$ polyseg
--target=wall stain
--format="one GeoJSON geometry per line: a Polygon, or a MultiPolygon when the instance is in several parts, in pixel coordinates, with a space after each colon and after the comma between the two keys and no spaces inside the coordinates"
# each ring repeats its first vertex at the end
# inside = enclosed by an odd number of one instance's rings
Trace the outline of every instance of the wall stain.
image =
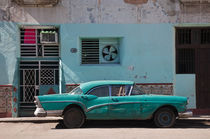
{"type": "Polygon", "coordinates": [[[92,22],[90,23],[95,23],[95,18],[91,12],[89,15],[89,20],[92,22]]]}
{"type": "Polygon", "coordinates": [[[93,9],[94,8],[87,8],[87,11],[91,12],[93,9]]]}
{"type": "Polygon", "coordinates": [[[137,5],[142,4],[144,4],[148,2],[148,0],[124,0],[125,3],[133,4],[137,5]]]}

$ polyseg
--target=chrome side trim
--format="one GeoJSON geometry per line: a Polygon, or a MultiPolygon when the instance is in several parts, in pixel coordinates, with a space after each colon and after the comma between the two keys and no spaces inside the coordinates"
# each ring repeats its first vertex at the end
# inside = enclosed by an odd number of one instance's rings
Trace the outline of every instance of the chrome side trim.
{"type": "Polygon", "coordinates": [[[130,89],[128,97],[129,96],[130,96],[133,89],[133,84],[130,89]]]}
{"type": "Polygon", "coordinates": [[[107,103],[105,104],[97,105],[89,107],[86,111],[87,112],[88,112],[96,108],[106,106],[111,104],[107,103]]]}
{"type": "Polygon", "coordinates": [[[49,116],[62,116],[62,114],[63,110],[48,110],[50,111],[46,111],[48,117],[49,116]]]}
{"type": "Polygon", "coordinates": [[[125,104],[133,104],[131,103],[138,104],[143,102],[121,102],[119,103],[110,103],[110,105],[114,105],[125,104]]]}
{"type": "MultiPolygon", "coordinates": [[[[40,103],[62,103],[67,102],[81,104],[84,109],[84,111],[88,112],[96,108],[108,105],[113,105],[128,104],[139,104],[142,102],[127,102],[113,103],[109,103],[103,104],[92,106],[87,109],[85,105],[83,103],[76,101],[44,101],[40,103]]],[[[51,117],[51,112],[49,111],[47,111],[50,115],[51,117]]],[[[63,111],[64,110],[62,110],[61,115],[63,111]]],[[[54,116],[53,114],[52,116],[54,116]]]]}
{"type": "Polygon", "coordinates": [[[186,112],[182,112],[178,114],[179,116],[179,118],[185,118],[192,117],[193,116],[193,112],[191,111],[184,111],[186,112]]]}
{"type": "Polygon", "coordinates": [[[109,103],[98,105],[93,106],[88,108],[86,112],[88,112],[96,108],[101,107],[108,105],[110,106],[113,105],[128,104],[139,104],[142,102],[121,102],[119,103],[109,103]]]}

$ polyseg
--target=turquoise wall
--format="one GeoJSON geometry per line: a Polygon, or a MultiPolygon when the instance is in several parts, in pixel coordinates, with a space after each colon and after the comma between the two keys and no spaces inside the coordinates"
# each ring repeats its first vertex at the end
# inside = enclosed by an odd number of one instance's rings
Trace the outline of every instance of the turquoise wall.
{"type": "MultiPolygon", "coordinates": [[[[0,22],[0,85],[6,85],[10,84],[14,86],[12,87],[18,88],[18,79],[19,81],[18,72],[18,60],[20,47],[19,46],[19,31],[18,26],[16,23],[10,22],[0,22]]],[[[18,110],[18,103],[13,102],[12,105],[12,115],[13,117],[17,117],[18,110]],[[15,112],[13,111],[14,107],[17,111],[15,112]]],[[[18,98],[18,89],[17,91],[12,93],[12,98],[18,98]]],[[[17,89],[12,89],[15,90],[17,89]]]]}
{"type": "MultiPolygon", "coordinates": [[[[195,79],[194,75],[175,75],[175,32],[173,24],[60,24],[61,60],[61,79],[62,91],[65,92],[66,84],[80,83],[93,80],[113,79],[114,80],[131,80],[140,83],[174,83],[174,94],[184,96],[190,97],[190,103],[189,108],[195,108],[195,79]],[[101,38],[106,37],[114,37],[121,38],[120,51],[120,64],[109,64],[81,65],[80,61],[81,59],[81,53],[80,38],[87,38],[90,37],[97,37],[101,38]],[[76,48],[78,49],[77,53],[71,53],[70,48],[76,48]]],[[[19,48],[19,31],[17,23],[7,22],[0,22],[0,85],[11,84],[17,88],[18,86],[18,70],[19,48]]],[[[18,93],[14,93],[18,99],[18,93]]],[[[16,108],[17,103],[14,104],[16,108]]]]}
{"type": "Polygon", "coordinates": [[[10,22],[0,22],[0,85],[2,85],[13,84],[15,77],[14,79],[17,63],[17,58],[19,50],[19,33],[18,29],[17,24],[10,22]]]}
{"type": "Polygon", "coordinates": [[[188,108],[196,108],[196,90],[195,85],[196,87],[195,82],[195,74],[177,74],[176,76],[175,89],[175,93],[176,91],[175,95],[181,96],[185,96],[188,97],[190,102],[189,101],[188,108]]]}
{"type": "Polygon", "coordinates": [[[110,79],[119,80],[132,80],[139,83],[173,83],[174,81],[174,47],[174,30],[173,25],[169,24],[63,24],[60,26],[61,50],[61,57],[63,69],[63,76],[62,80],[67,84],[84,82],[94,80],[110,79]],[[120,64],[115,64],[83,65],[80,64],[81,49],[80,44],[80,38],[84,37],[121,37],[120,54],[120,64]],[[71,53],[70,50],[72,48],[77,48],[79,52],[75,53],[71,53]]]}
{"type": "MultiPolygon", "coordinates": [[[[62,70],[63,71],[62,78],[63,83],[67,84],[84,82],[92,80],[107,79],[114,79],[133,80],[139,83],[174,83],[174,30],[173,25],[169,24],[61,24],[60,27],[61,52],[62,70]],[[88,65],[81,65],[80,62],[80,37],[121,37],[120,54],[120,64],[110,64],[88,65]],[[70,48],[78,48],[78,53],[71,53],[70,48]]],[[[16,77],[15,73],[17,69],[17,60],[19,56],[19,30],[17,24],[10,22],[1,22],[0,25],[0,73],[0,85],[10,84],[14,84],[16,77]]]]}

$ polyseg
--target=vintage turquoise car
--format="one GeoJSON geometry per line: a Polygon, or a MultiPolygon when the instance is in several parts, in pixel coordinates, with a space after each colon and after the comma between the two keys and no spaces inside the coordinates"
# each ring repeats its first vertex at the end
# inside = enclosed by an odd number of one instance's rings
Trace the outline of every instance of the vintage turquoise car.
{"type": "Polygon", "coordinates": [[[186,105],[188,104],[188,100],[186,97],[176,96],[150,95],[147,95],[140,91],[133,81],[91,81],[80,85],[68,93],[58,94],[52,95],[36,96],[35,99],[36,109],[34,113],[37,117],[52,116],[59,116],[63,117],[64,125],[68,128],[77,128],[82,126],[86,120],[92,119],[97,120],[123,120],[127,119],[140,120],[152,119],[157,127],[172,127],[177,119],[181,116],[189,116],[193,114],[190,112],[186,112],[186,105]]]}

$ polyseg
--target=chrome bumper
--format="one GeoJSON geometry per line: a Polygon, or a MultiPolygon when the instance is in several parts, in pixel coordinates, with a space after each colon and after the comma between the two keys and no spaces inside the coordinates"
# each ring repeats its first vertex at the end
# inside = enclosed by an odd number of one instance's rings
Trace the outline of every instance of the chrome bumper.
{"type": "Polygon", "coordinates": [[[35,112],[34,113],[35,116],[40,117],[52,116],[59,117],[57,116],[62,116],[62,114],[63,110],[56,110],[46,111],[42,108],[36,108],[35,112]]]}
{"type": "Polygon", "coordinates": [[[47,112],[42,108],[36,108],[35,112],[34,113],[35,116],[40,117],[46,117],[47,116],[47,112]]]}
{"type": "Polygon", "coordinates": [[[179,118],[185,118],[192,117],[193,116],[193,112],[191,111],[187,111],[179,113],[179,118]]]}
{"type": "Polygon", "coordinates": [[[41,105],[39,100],[37,96],[35,96],[35,101],[34,102],[36,106],[36,110],[34,111],[34,115],[38,117],[46,117],[47,116],[47,112],[42,108],[42,105],[41,105]]]}

